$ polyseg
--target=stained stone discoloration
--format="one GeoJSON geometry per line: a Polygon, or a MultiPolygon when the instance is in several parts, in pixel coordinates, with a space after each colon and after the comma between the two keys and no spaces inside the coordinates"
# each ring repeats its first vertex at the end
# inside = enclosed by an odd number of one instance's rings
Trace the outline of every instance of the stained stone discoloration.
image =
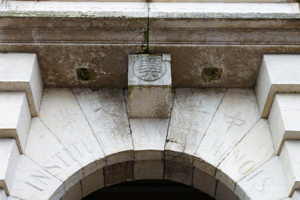
{"type": "Polygon", "coordinates": [[[171,121],[165,149],[166,150],[165,157],[166,160],[182,161],[188,163],[192,163],[192,157],[200,143],[201,140],[206,132],[209,125],[222,99],[225,94],[226,89],[190,89],[176,89],[174,102],[173,105],[171,121]]]}
{"type": "Polygon", "coordinates": [[[259,119],[259,114],[255,95],[253,90],[247,89],[229,89],[226,93],[221,104],[215,114],[213,119],[194,156],[194,166],[201,169],[214,177],[216,168],[221,162],[232,150],[248,132],[259,119]]]}
{"type": "Polygon", "coordinates": [[[164,164],[163,160],[140,160],[142,161],[138,161],[134,162],[134,180],[152,179],[157,180],[161,180],[163,179],[164,171],[164,164]]]}
{"type": "Polygon", "coordinates": [[[228,155],[222,162],[218,167],[216,177],[219,180],[230,189],[234,190],[236,182],[237,182],[251,172],[270,159],[275,156],[275,151],[274,149],[268,121],[264,119],[260,119],[247,134],[228,155]]]}
{"type": "Polygon", "coordinates": [[[193,166],[190,164],[186,164],[178,162],[170,161],[166,160],[165,163],[164,179],[166,180],[170,180],[178,182],[191,186],[192,184],[193,170],[193,166]]]}
{"type": "Polygon", "coordinates": [[[96,91],[93,91],[89,89],[74,89],[73,91],[86,117],[102,148],[104,152],[107,157],[107,165],[109,165],[120,162],[124,161],[128,161],[133,159],[133,155],[132,148],[133,150],[132,136],[130,132],[128,119],[126,111],[125,100],[123,92],[121,89],[114,89],[108,90],[104,89],[96,91]]]}
{"type": "Polygon", "coordinates": [[[107,167],[104,168],[104,173],[105,179],[104,177],[105,185],[106,186],[108,186],[123,182],[132,181],[133,179],[133,162],[131,161],[127,162],[125,162],[111,165],[107,167]]]}
{"type": "Polygon", "coordinates": [[[69,151],[49,130],[41,121],[38,117],[32,119],[25,150],[25,155],[41,166],[47,171],[51,174],[56,177],[64,183],[65,189],[66,191],[84,177],[82,167],[77,161],[76,159],[69,151]]]}
{"type": "Polygon", "coordinates": [[[171,101],[171,88],[172,84],[171,75],[171,65],[169,60],[163,60],[164,55],[134,54],[129,56],[128,71],[128,113],[129,117],[134,118],[166,118],[170,117],[171,101]]]}
{"type": "Polygon", "coordinates": [[[86,176],[95,171],[105,166],[104,153],[100,146],[96,137],[84,115],[71,89],[49,89],[44,92],[39,118],[60,141],[69,150],[76,160],[80,163],[83,168],[84,175],[86,176]]]}

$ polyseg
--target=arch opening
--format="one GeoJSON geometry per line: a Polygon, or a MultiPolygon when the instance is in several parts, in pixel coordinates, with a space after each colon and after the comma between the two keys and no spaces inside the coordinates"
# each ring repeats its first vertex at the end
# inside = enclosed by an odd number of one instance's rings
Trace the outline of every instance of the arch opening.
{"type": "Polygon", "coordinates": [[[142,199],[146,200],[150,199],[163,200],[169,200],[190,199],[215,200],[215,199],[195,188],[184,184],[172,181],[166,180],[151,180],[139,180],[121,183],[100,189],[85,197],[81,200],[95,200],[99,199],[104,200],[118,199],[122,198],[134,200],[138,200],[142,199]]]}

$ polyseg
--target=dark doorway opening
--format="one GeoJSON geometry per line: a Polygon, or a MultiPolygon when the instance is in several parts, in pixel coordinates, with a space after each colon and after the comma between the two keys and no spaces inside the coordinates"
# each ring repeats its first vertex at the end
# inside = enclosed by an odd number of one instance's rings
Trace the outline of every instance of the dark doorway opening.
{"type": "Polygon", "coordinates": [[[161,180],[141,180],[139,181],[135,181],[117,184],[109,187],[106,187],[95,192],[82,199],[85,200],[110,200],[119,199],[142,200],[187,200],[191,199],[204,200],[213,200],[215,199],[206,194],[201,192],[201,191],[189,186],[179,183],[171,181],[161,180]]]}

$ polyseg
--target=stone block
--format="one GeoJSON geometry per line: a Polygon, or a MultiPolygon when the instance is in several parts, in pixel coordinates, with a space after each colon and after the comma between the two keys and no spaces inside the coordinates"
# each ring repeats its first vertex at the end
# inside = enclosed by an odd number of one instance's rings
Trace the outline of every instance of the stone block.
{"type": "Polygon", "coordinates": [[[216,200],[237,200],[237,197],[232,190],[222,183],[223,182],[218,181],[217,186],[215,197],[216,200]]]}
{"type": "Polygon", "coordinates": [[[193,183],[193,187],[200,190],[200,191],[205,193],[211,196],[212,197],[214,197],[215,193],[215,191],[217,183],[217,179],[214,177],[208,174],[197,168],[194,168],[193,183]]]}
{"type": "Polygon", "coordinates": [[[16,143],[14,139],[6,138],[1,138],[0,141],[0,164],[1,162],[0,169],[0,188],[4,189],[7,195],[11,195],[10,194],[15,178],[15,171],[20,157],[16,143]]]}
{"type": "Polygon", "coordinates": [[[300,153],[300,141],[292,140],[287,140],[285,142],[281,152],[280,157],[282,161],[283,171],[285,175],[287,185],[289,192],[289,197],[290,195],[291,197],[295,190],[299,190],[300,188],[300,153]]]}
{"type": "Polygon", "coordinates": [[[74,89],[73,91],[86,117],[106,156],[107,165],[133,160],[133,151],[132,136],[130,131],[123,90],[119,89],[102,89],[97,91],[93,91],[89,89],[74,89]]]}
{"type": "Polygon", "coordinates": [[[232,150],[248,132],[259,119],[260,118],[257,106],[256,99],[255,95],[253,90],[247,89],[228,89],[218,109],[215,114],[213,119],[194,156],[194,166],[213,176],[215,175],[216,168],[221,162],[232,150]]]}
{"type": "Polygon", "coordinates": [[[294,140],[300,139],[300,123],[297,121],[300,116],[300,94],[289,94],[279,93],[275,95],[275,96],[270,113],[269,118],[268,117],[269,122],[275,149],[278,155],[281,150],[285,140],[289,139],[294,140]]]}
{"type": "Polygon", "coordinates": [[[130,118],[130,125],[132,132],[132,136],[134,145],[134,149],[135,161],[146,160],[163,160],[164,153],[164,149],[167,135],[169,123],[169,119],[164,119],[166,118],[161,119],[147,118],[130,118]]]}
{"type": "Polygon", "coordinates": [[[292,195],[292,200],[300,200],[300,190],[295,190],[293,196],[292,195]]]}
{"type": "Polygon", "coordinates": [[[85,177],[81,180],[82,191],[82,195],[83,197],[87,196],[92,193],[104,187],[104,178],[103,169],[100,169],[85,177]]]}
{"type": "Polygon", "coordinates": [[[82,193],[81,186],[80,182],[78,182],[70,188],[64,195],[61,200],[81,200],[82,198],[82,193]]]}
{"type": "Polygon", "coordinates": [[[43,86],[36,54],[14,53],[9,53],[7,54],[0,54],[0,88],[1,91],[20,91],[25,92],[28,100],[28,103],[32,116],[37,116],[39,109],[42,96],[43,86]]]}
{"type": "Polygon", "coordinates": [[[233,191],[236,183],[248,174],[270,159],[275,156],[273,144],[268,122],[266,119],[260,119],[247,134],[237,145],[221,163],[218,167],[216,175],[216,178],[220,181],[226,186],[233,191]]]}
{"type": "Polygon", "coordinates": [[[182,162],[170,161],[166,160],[165,163],[164,179],[167,180],[169,180],[177,182],[190,186],[192,186],[193,170],[193,166],[190,164],[180,163],[182,162]]]}
{"type": "Polygon", "coordinates": [[[31,160],[24,155],[21,155],[20,159],[17,165],[14,182],[11,192],[11,196],[21,199],[40,200],[56,200],[61,198],[65,193],[65,191],[63,183],[31,160]]]}
{"type": "Polygon", "coordinates": [[[129,161],[127,162],[119,163],[108,166],[104,168],[104,180],[106,188],[108,186],[109,186],[133,180],[133,161],[129,161]]]}
{"type": "Polygon", "coordinates": [[[171,75],[171,55],[169,54],[156,55],[140,54],[136,54],[134,55],[129,55],[128,74],[128,105],[129,109],[128,111],[129,117],[136,118],[165,118],[170,117],[171,99],[172,84],[171,75]]]}
{"type": "Polygon", "coordinates": [[[32,119],[25,150],[25,155],[44,168],[44,169],[64,183],[66,192],[71,187],[82,179],[84,175],[83,172],[82,167],[75,158],[64,145],[60,143],[60,142],[47,127],[43,124],[39,118],[36,117],[32,119]]]}
{"type": "Polygon", "coordinates": [[[134,164],[134,180],[153,179],[157,180],[161,180],[163,179],[164,169],[164,164],[163,160],[142,160],[140,161],[135,161],[134,164]]]}
{"type": "Polygon", "coordinates": [[[68,150],[72,155],[79,163],[83,168],[84,175],[86,176],[95,171],[105,166],[104,154],[97,139],[79,105],[71,89],[48,89],[44,91],[44,92],[40,110],[39,118],[68,150]]]}
{"type": "Polygon", "coordinates": [[[21,92],[0,92],[0,137],[10,137],[15,138],[19,149],[20,153],[23,153],[24,151],[31,119],[31,117],[25,93],[21,92]]]}
{"type": "Polygon", "coordinates": [[[288,55],[264,55],[262,60],[261,67],[259,71],[257,80],[256,85],[256,91],[258,104],[260,113],[262,117],[268,117],[274,98],[276,93],[287,93],[300,92],[300,78],[299,80],[300,72],[300,55],[288,55]]]}
{"type": "Polygon", "coordinates": [[[285,176],[280,158],[276,156],[255,170],[238,182],[235,189],[235,193],[240,199],[247,200],[252,200],[273,199],[282,199],[288,197],[289,192],[286,184],[285,176]]]}
{"type": "Polygon", "coordinates": [[[176,89],[174,101],[172,110],[172,114],[169,131],[166,144],[165,151],[165,159],[169,160],[173,160],[184,162],[192,162],[192,157],[197,149],[203,137],[206,132],[211,121],[219,105],[225,94],[226,89],[189,89],[176,89]],[[184,154],[185,155],[190,158],[185,158],[184,154]]]}

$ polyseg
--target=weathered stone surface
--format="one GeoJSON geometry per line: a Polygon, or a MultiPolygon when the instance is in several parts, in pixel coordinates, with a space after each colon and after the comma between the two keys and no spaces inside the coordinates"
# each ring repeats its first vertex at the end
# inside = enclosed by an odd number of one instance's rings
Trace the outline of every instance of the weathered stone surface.
{"type": "Polygon", "coordinates": [[[64,195],[61,200],[80,200],[82,199],[82,195],[81,186],[80,182],[78,182],[70,188],[64,195]]]}
{"type": "Polygon", "coordinates": [[[125,162],[111,165],[104,168],[104,179],[105,185],[106,187],[112,185],[119,183],[130,181],[134,180],[133,179],[133,161],[127,161],[129,162],[125,162]]]}
{"type": "Polygon", "coordinates": [[[156,118],[161,118],[170,117],[172,81],[171,76],[171,55],[169,54],[156,55],[142,54],[133,54],[129,56],[128,71],[128,113],[129,117],[136,117],[141,118],[145,117],[156,118]]]}
{"type": "Polygon", "coordinates": [[[275,95],[275,96],[270,113],[269,118],[270,128],[276,152],[279,154],[281,150],[285,140],[290,139],[300,139],[300,125],[298,121],[298,117],[300,117],[300,111],[299,113],[300,105],[300,94],[287,94],[279,93],[275,95]]]}
{"type": "Polygon", "coordinates": [[[25,150],[25,155],[31,159],[42,167],[54,176],[56,177],[64,183],[66,192],[71,187],[82,179],[84,175],[83,174],[82,166],[78,163],[74,157],[67,148],[62,145],[59,141],[40,120],[39,118],[32,118],[32,120],[29,132],[25,150]]]}
{"type": "MultiPolygon", "coordinates": [[[[163,2],[167,0],[154,0],[155,3],[151,2],[149,6],[150,10],[149,14],[150,18],[169,18],[173,17],[177,15],[179,19],[184,17],[182,16],[189,16],[189,18],[200,18],[199,15],[206,13],[212,13],[225,14],[229,13],[234,14],[237,16],[243,14],[255,14],[259,13],[262,14],[273,13],[271,14],[279,13],[283,13],[290,14],[299,12],[299,8],[296,3],[277,4],[273,3],[266,4],[250,3],[248,1],[244,1],[241,3],[228,3],[228,0],[209,0],[211,1],[203,0],[197,0],[197,2],[205,2],[203,3],[190,2],[182,3],[158,3],[159,1],[163,2]],[[210,2],[219,2],[223,2],[218,4],[210,2]],[[226,2],[226,4],[222,3],[226,2]]],[[[171,0],[171,2],[177,2],[183,0],[171,0]]],[[[267,3],[264,0],[258,2],[262,3],[267,3]]]]}
{"type": "Polygon", "coordinates": [[[193,187],[194,187],[202,192],[206,193],[212,197],[214,197],[217,183],[217,179],[214,177],[208,174],[197,168],[194,168],[193,183],[193,187]]]}
{"type": "Polygon", "coordinates": [[[226,93],[224,98],[217,111],[209,127],[194,156],[194,166],[213,176],[215,175],[216,168],[220,163],[231,151],[240,141],[247,133],[258,120],[259,116],[255,95],[253,91],[249,89],[229,89],[226,93]]]}
{"type": "MultiPolygon", "coordinates": [[[[21,92],[0,92],[0,137],[10,137],[15,139],[17,143],[20,153],[23,153],[25,146],[28,132],[30,124],[31,117],[25,93],[21,92]]],[[[0,58],[1,60],[1,55],[0,58]]]]}
{"type": "MultiPolygon", "coordinates": [[[[259,42],[237,42],[244,45],[231,45],[236,42],[225,42],[222,36],[222,42],[209,41],[191,45],[189,43],[175,43],[172,45],[160,43],[155,45],[150,38],[149,47],[149,52],[169,52],[172,56],[172,87],[222,87],[224,88],[243,87],[247,88],[254,87],[261,60],[263,54],[299,54],[300,50],[297,45],[300,43],[294,40],[300,37],[296,36],[292,39],[291,35],[299,32],[293,30],[299,28],[298,20],[267,20],[260,21],[243,19],[233,23],[233,20],[217,19],[202,19],[195,22],[191,22],[187,19],[179,23],[182,24],[190,25],[195,23],[198,27],[209,24],[209,27],[204,27],[205,31],[212,29],[219,28],[223,30],[228,27],[234,28],[234,30],[241,30],[263,28],[263,33],[269,30],[273,32],[275,28],[294,31],[277,34],[281,36],[275,36],[270,39],[259,42]],[[223,69],[223,74],[220,80],[206,82],[201,78],[203,69],[214,66],[223,69]],[[285,42],[279,42],[274,39],[285,37],[284,41],[290,41],[290,45],[284,45],[285,42]],[[242,29],[237,29],[233,27],[239,27],[242,29]],[[243,57],[247,54],[247,58],[243,57]]],[[[39,43],[13,43],[14,39],[0,45],[0,52],[26,52],[30,53],[35,52],[39,59],[39,64],[45,87],[68,87],[72,88],[81,87],[99,88],[106,87],[110,88],[119,87],[127,88],[128,80],[128,54],[143,52],[141,44],[111,44],[95,43],[91,42],[87,44],[83,43],[67,43],[67,41],[61,41],[61,34],[57,40],[60,43],[48,43],[39,41],[38,38],[42,36],[39,34],[36,38],[39,43]],[[84,81],[78,78],[77,79],[76,68],[87,68],[95,74],[92,79],[88,81],[84,81]]],[[[90,19],[87,21],[71,18],[72,19],[58,18],[49,20],[49,18],[1,18],[0,21],[3,25],[8,24],[16,27],[5,26],[9,28],[21,31],[15,34],[22,36],[24,30],[18,24],[23,24],[22,26],[37,24],[39,25],[30,30],[30,34],[35,31],[44,27],[48,24],[59,27],[64,27],[68,25],[79,28],[89,27],[90,23],[95,24],[101,24],[101,20],[95,22],[90,19]]],[[[120,23],[128,24],[125,21],[121,20],[120,23]]],[[[164,18],[159,21],[166,21],[164,18]]],[[[97,30],[95,34],[100,34],[97,30]]],[[[105,25],[109,26],[112,22],[105,25]]],[[[271,36],[270,31],[267,35],[271,36]]],[[[5,36],[9,37],[10,33],[5,36]]],[[[162,24],[162,28],[166,27],[162,24]]]]}
{"type": "Polygon", "coordinates": [[[124,18],[147,18],[147,4],[142,2],[78,2],[51,2],[47,1],[43,2],[32,2],[28,1],[24,2],[12,1],[7,3],[7,5],[1,9],[1,16],[7,16],[24,17],[24,15],[27,17],[63,17],[67,18],[71,17],[92,18],[115,18],[115,19],[123,17],[124,18]]]}
{"type": "Polygon", "coordinates": [[[190,186],[192,185],[193,171],[193,166],[190,164],[186,164],[179,162],[166,160],[165,163],[164,179],[173,181],[185,184],[186,185],[190,186]]]}
{"type": "Polygon", "coordinates": [[[15,174],[15,178],[11,193],[11,196],[16,197],[21,199],[40,200],[56,200],[61,198],[65,192],[63,183],[29,159],[25,156],[21,154],[20,160],[17,165],[17,168],[15,174]]]}
{"type": "Polygon", "coordinates": [[[165,119],[159,118],[161,119],[139,118],[130,118],[130,125],[132,133],[134,148],[135,161],[144,160],[163,160],[164,152],[164,148],[168,131],[169,119],[165,119]]]}
{"type": "Polygon", "coordinates": [[[0,72],[1,70],[0,79],[0,91],[21,91],[26,92],[27,99],[32,116],[37,116],[42,96],[43,86],[36,54],[14,53],[7,54],[0,54],[0,66],[1,64],[0,72]]]}
{"type": "Polygon", "coordinates": [[[133,160],[133,155],[132,148],[133,150],[132,137],[130,132],[128,118],[126,112],[125,100],[123,92],[121,89],[105,90],[93,91],[89,89],[73,89],[74,93],[82,109],[100,144],[103,150],[107,157],[107,165],[115,164],[120,162],[133,160]]]}
{"type": "Polygon", "coordinates": [[[289,192],[286,185],[285,176],[279,156],[276,156],[252,172],[240,181],[238,182],[235,190],[235,194],[241,199],[249,200],[274,199],[280,199],[288,197],[289,192]]]}
{"type": "Polygon", "coordinates": [[[292,140],[288,140],[284,143],[280,157],[282,162],[283,170],[286,179],[287,187],[289,191],[289,196],[292,196],[295,190],[300,189],[300,159],[299,155],[300,149],[300,141],[292,140]]]}
{"type": "Polygon", "coordinates": [[[86,176],[95,171],[105,166],[104,154],[95,136],[75,98],[71,90],[69,89],[46,89],[44,93],[41,105],[40,113],[39,118],[71,153],[74,157],[81,165],[83,168],[84,175],[86,176]]]}
{"type": "Polygon", "coordinates": [[[164,164],[163,160],[142,160],[140,161],[135,161],[134,164],[134,180],[153,179],[157,180],[161,180],[163,179],[164,171],[164,164]]]}
{"type": "Polygon", "coordinates": [[[217,186],[215,198],[217,200],[237,200],[237,197],[232,190],[222,183],[223,182],[218,181],[217,186]]]}
{"type": "Polygon", "coordinates": [[[100,169],[85,177],[81,180],[82,192],[83,197],[84,197],[104,187],[104,182],[103,169],[100,169]]]}
{"type": "Polygon", "coordinates": [[[222,162],[218,167],[216,175],[216,178],[222,182],[226,186],[233,191],[237,182],[251,172],[270,159],[275,155],[272,139],[269,127],[268,121],[264,119],[260,119],[241,141],[237,145],[230,153],[222,162]]]}
{"type": "MultiPolygon", "coordinates": [[[[1,138],[0,141],[0,164],[1,162],[0,169],[0,188],[4,189],[7,195],[10,195],[12,188],[12,186],[15,180],[15,171],[20,157],[15,140],[13,139],[5,138],[1,138]]],[[[1,197],[1,192],[0,195],[1,197]]]]}
{"type": "Polygon", "coordinates": [[[292,197],[292,200],[300,200],[300,190],[295,190],[295,191],[292,197]]]}
{"type": "Polygon", "coordinates": [[[176,89],[175,97],[172,111],[172,115],[170,125],[167,141],[165,149],[165,159],[170,160],[174,160],[174,157],[178,157],[175,160],[184,162],[185,158],[180,159],[179,156],[184,156],[181,154],[186,154],[189,158],[188,159],[190,163],[194,154],[199,145],[201,140],[206,132],[209,125],[225,93],[225,89],[176,89]]]}

